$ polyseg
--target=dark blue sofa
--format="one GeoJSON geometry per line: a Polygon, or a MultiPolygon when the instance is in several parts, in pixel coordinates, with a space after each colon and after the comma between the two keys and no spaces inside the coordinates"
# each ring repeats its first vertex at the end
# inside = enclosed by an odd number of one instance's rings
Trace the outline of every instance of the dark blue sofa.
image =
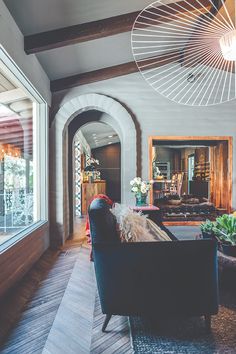
{"type": "Polygon", "coordinates": [[[157,242],[121,243],[116,228],[116,221],[107,203],[101,199],[97,199],[92,202],[89,211],[90,224],[95,272],[102,311],[106,316],[102,329],[104,332],[112,315],[131,315],[150,316],[158,318],[177,316],[205,316],[206,326],[209,331],[211,324],[211,315],[218,313],[218,286],[217,263],[217,250],[216,243],[211,240],[177,241],[173,236],[174,241],[157,242]]]}

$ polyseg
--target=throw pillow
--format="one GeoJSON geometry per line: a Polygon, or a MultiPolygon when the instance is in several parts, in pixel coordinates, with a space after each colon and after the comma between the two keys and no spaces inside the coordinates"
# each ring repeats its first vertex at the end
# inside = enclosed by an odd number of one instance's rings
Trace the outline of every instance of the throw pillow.
{"type": "Polygon", "coordinates": [[[171,239],[165,231],[163,230],[156,224],[151,220],[149,219],[147,219],[147,224],[149,231],[154,237],[157,241],[172,241],[171,239]]]}

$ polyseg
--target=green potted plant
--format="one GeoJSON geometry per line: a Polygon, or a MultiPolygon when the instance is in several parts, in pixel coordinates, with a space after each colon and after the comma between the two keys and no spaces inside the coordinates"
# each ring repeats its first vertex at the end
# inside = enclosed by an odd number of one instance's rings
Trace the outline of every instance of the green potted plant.
{"type": "Polygon", "coordinates": [[[213,239],[212,238],[214,237],[213,226],[214,228],[214,223],[211,221],[207,219],[205,222],[200,225],[200,230],[201,228],[202,235],[204,239],[207,238],[213,239]]]}
{"type": "Polygon", "coordinates": [[[214,234],[220,239],[223,253],[230,256],[236,257],[236,217],[233,215],[224,214],[216,219],[213,229],[214,234]]]}

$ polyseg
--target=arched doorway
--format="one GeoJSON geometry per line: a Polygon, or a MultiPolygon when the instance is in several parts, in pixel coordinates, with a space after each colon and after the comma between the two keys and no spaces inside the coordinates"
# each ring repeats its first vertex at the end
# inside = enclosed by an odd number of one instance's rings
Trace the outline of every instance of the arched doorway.
{"type": "Polygon", "coordinates": [[[105,193],[109,198],[115,202],[121,202],[121,147],[119,135],[109,124],[103,122],[103,118],[108,115],[103,112],[92,110],[91,110],[82,113],[68,125],[68,169],[70,224],[70,235],[74,232],[75,219],[79,222],[78,218],[86,215],[88,203],[91,197],[93,187],[101,193],[105,193]],[[98,172],[98,176],[99,180],[95,181],[96,185],[87,183],[86,172],[84,172],[87,166],[87,161],[92,157],[100,162],[96,169],[96,176],[98,172]]]}
{"type": "Polygon", "coordinates": [[[132,197],[130,191],[130,180],[136,175],[137,157],[137,136],[134,122],[128,111],[118,102],[114,99],[104,95],[96,94],[86,94],[74,98],[63,104],[55,116],[50,132],[50,207],[51,215],[50,219],[51,225],[51,241],[54,246],[59,246],[63,244],[70,234],[70,213],[68,173],[69,141],[68,125],[74,120],[83,120],[79,113],[91,110],[95,110],[106,113],[103,117],[103,122],[112,126],[117,132],[120,138],[121,146],[121,183],[122,187],[121,192],[121,202],[127,204],[131,203],[132,197]]]}

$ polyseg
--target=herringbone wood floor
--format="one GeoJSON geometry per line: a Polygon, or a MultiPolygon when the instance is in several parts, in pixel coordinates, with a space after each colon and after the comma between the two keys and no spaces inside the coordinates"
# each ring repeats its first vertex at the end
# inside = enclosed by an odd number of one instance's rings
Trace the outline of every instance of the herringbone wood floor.
{"type": "Polygon", "coordinates": [[[33,354],[37,353],[50,354],[84,354],[91,353],[96,354],[131,353],[128,322],[126,318],[114,316],[109,323],[109,330],[105,335],[101,331],[101,326],[104,316],[101,312],[100,305],[98,300],[93,265],[89,260],[89,249],[85,242],[84,232],[85,220],[81,219],[77,223],[77,229],[74,237],[67,242],[63,250],[59,251],[47,251],[39,261],[21,282],[15,288],[6,299],[0,303],[0,338],[1,342],[0,353],[5,354],[9,353],[16,354],[33,354]]]}

